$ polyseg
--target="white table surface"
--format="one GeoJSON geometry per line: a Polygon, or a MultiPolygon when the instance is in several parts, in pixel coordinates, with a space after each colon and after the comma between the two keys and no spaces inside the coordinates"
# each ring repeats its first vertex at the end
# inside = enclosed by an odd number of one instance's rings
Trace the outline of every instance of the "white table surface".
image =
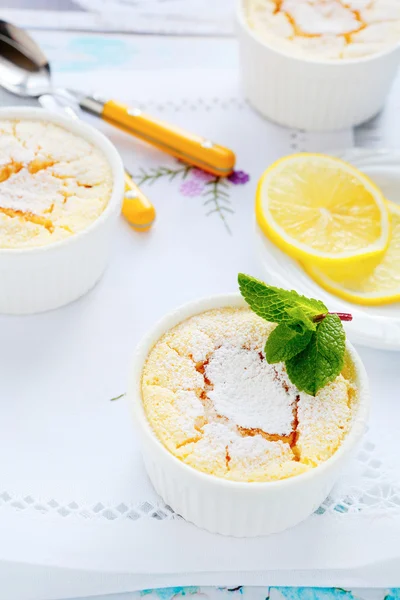
{"type": "MultiPolygon", "coordinates": [[[[35,29],[32,33],[48,55],[55,74],[59,81],[77,71],[88,74],[88,85],[90,85],[90,73],[94,70],[102,69],[106,66],[118,70],[128,86],[135,87],[135,71],[146,71],[150,74],[162,70],[175,69],[212,68],[216,70],[236,69],[238,65],[236,43],[233,38],[212,38],[118,35],[93,34],[59,31],[43,31],[35,29]]],[[[232,592],[196,588],[162,593],[153,593],[154,597],[160,600],[170,600],[177,595],[191,595],[215,600],[229,598],[235,599],[243,595],[244,599],[267,598],[287,598],[291,600],[310,600],[321,598],[329,600],[360,598],[367,599],[371,598],[391,600],[399,597],[398,591],[376,590],[354,590],[347,592],[333,589],[325,592],[300,588],[291,592],[266,588],[256,588],[232,592]]],[[[372,122],[356,130],[355,139],[359,144],[371,146],[398,146],[400,140],[398,109],[400,95],[394,90],[386,111],[372,122]]],[[[34,569],[22,569],[17,565],[5,565],[0,570],[2,597],[7,598],[7,588],[11,591],[19,578],[25,577],[27,582],[36,576],[34,569]]],[[[388,353],[386,365],[393,365],[385,370],[386,384],[390,387],[399,380],[395,370],[396,358],[388,353]]],[[[103,596],[104,600],[125,600],[140,597],[142,593],[103,596]]],[[[373,351],[366,350],[362,351],[372,370],[375,361],[373,351]]],[[[385,365],[384,355],[379,353],[379,364],[385,365]]],[[[49,583],[54,575],[48,572],[49,583]]]]}

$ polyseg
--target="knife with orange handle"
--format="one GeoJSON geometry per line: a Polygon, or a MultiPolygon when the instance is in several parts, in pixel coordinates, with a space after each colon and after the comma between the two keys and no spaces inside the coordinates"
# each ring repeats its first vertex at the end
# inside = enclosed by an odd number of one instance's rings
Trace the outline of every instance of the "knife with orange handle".
{"type": "Polygon", "coordinates": [[[113,101],[103,101],[95,97],[86,97],[78,99],[81,108],[99,117],[113,125],[157,147],[161,150],[185,162],[198,167],[217,176],[226,177],[233,171],[235,164],[235,154],[229,149],[214,143],[208,139],[188,132],[178,127],[149,116],[137,108],[132,108],[113,101]]]}
{"type": "Polygon", "coordinates": [[[122,214],[134,229],[138,231],[148,231],[151,227],[155,219],[156,214],[154,207],[145,195],[136,185],[126,170],[125,172],[125,190],[122,210],[122,214]]]}

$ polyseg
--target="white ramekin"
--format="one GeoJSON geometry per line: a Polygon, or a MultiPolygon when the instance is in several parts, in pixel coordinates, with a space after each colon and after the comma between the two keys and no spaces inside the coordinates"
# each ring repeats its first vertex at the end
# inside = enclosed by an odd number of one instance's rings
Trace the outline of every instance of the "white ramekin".
{"type": "Polygon", "coordinates": [[[266,117],[282,125],[313,131],[335,130],[354,126],[368,120],[381,110],[395,77],[400,61],[400,44],[377,54],[361,58],[325,61],[289,55],[280,49],[261,41],[248,25],[244,10],[244,0],[237,0],[236,18],[240,49],[241,75],[246,96],[253,107],[266,117]]]}
{"type": "Polygon", "coordinates": [[[21,107],[9,108],[0,108],[0,119],[25,119],[40,120],[58,124],[88,141],[102,151],[111,166],[113,181],[113,191],[107,206],[102,214],[86,229],[64,240],[41,247],[33,248],[0,249],[0,314],[29,314],[54,309],[71,302],[83,295],[94,286],[101,276],[107,264],[113,235],[118,215],[120,214],[124,189],[124,173],[121,158],[109,140],[97,130],[81,121],[73,120],[66,116],[50,112],[40,108],[21,107]]]}
{"type": "Polygon", "coordinates": [[[135,351],[128,395],[133,408],[134,422],[148,474],[156,490],[167,504],[176,512],[192,523],[211,532],[240,537],[266,535],[284,530],[304,520],[317,509],[328,495],[339,475],[365,431],[369,410],[369,390],[367,376],[361,360],[351,344],[346,344],[355,368],[359,393],[359,407],[351,429],[337,452],[323,464],[304,474],[280,481],[260,483],[233,482],[203,473],[187,465],[171,454],[156,437],[146,417],[142,401],[141,388],[142,369],[149,352],[158,339],[168,330],[189,317],[210,309],[231,306],[247,306],[239,293],[209,297],[187,304],[162,318],[140,343],[135,351]]]}

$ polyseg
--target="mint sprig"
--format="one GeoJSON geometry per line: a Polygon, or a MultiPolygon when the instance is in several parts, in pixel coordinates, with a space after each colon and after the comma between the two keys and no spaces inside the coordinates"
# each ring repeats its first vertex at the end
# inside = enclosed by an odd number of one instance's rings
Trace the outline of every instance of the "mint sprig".
{"type": "Polygon", "coordinates": [[[280,323],[271,333],[267,340],[264,351],[267,362],[272,364],[289,360],[305,349],[311,340],[312,332],[307,330],[303,333],[299,333],[284,323],[280,323]]]}
{"type": "Polygon", "coordinates": [[[336,378],[342,370],[344,365],[345,347],[345,333],[340,318],[334,314],[328,314],[320,323],[311,335],[311,339],[307,346],[300,352],[286,361],[286,367],[289,378],[296,386],[300,391],[304,391],[314,397],[318,391],[336,378]]]}
{"type": "Polygon", "coordinates": [[[315,396],[319,390],[336,378],[343,369],[345,352],[345,334],[341,320],[351,320],[351,315],[339,313],[332,314],[322,301],[301,296],[296,292],[273,287],[247,275],[239,274],[238,279],[241,294],[254,312],[265,320],[279,324],[268,337],[264,351],[267,363],[285,362],[289,379],[299,390],[315,396]]]}
{"type": "Polygon", "coordinates": [[[238,280],[241,294],[254,312],[264,319],[271,322],[280,323],[302,322],[306,326],[311,323],[313,317],[322,313],[327,313],[328,309],[322,301],[311,299],[300,295],[296,292],[268,286],[264,283],[252,277],[242,274],[238,274],[238,280]]]}

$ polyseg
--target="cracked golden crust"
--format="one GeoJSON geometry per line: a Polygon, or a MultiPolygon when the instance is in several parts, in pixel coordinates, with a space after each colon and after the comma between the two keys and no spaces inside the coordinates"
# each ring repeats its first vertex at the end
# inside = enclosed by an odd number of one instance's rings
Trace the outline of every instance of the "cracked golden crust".
{"type": "MultiPolygon", "coordinates": [[[[187,320],[167,332],[155,345],[149,354],[142,373],[142,396],[146,415],[155,433],[170,452],[187,464],[199,470],[216,476],[238,481],[267,481],[281,479],[302,473],[324,461],[336,451],[351,425],[354,396],[350,382],[341,375],[317,397],[314,406],[307,395],[298,393],[293,408],[292,432],[285,436],[257,429],[246,429],[217,412],[209,396],[214,384],[207,379],[207,364],[216,349],[223,343],[233,344],[260,354],[273,325],[262,320],[248,309],[226,308],[208,311],[187,320]]],[[[276,369],[277,376],[285,392],[293,391],[293,386],[282,374],[282,369],[276,369]]]]}
{"type": "Polygon", "coordinates": [[[300,56],[313,56],[319,59],[350,59],[376,54],[391,46],[395,46],[400,41],[400,8],[397,0],[350,0],[346,2],[339,0],[245,0],[244,6],[248,24],[260,39],[293,55],[300,56]]]}
{"type": "Polygon", "coordinates": [[[100,216],[107,205],[112,193],[112,176],[110,166],[103,155],[99,150],[82,138],[55,124],[39,121],[2,120],[0,127],[0,248],[16,248],[46,245],[66,238],[85,229],[100,216]]]}

